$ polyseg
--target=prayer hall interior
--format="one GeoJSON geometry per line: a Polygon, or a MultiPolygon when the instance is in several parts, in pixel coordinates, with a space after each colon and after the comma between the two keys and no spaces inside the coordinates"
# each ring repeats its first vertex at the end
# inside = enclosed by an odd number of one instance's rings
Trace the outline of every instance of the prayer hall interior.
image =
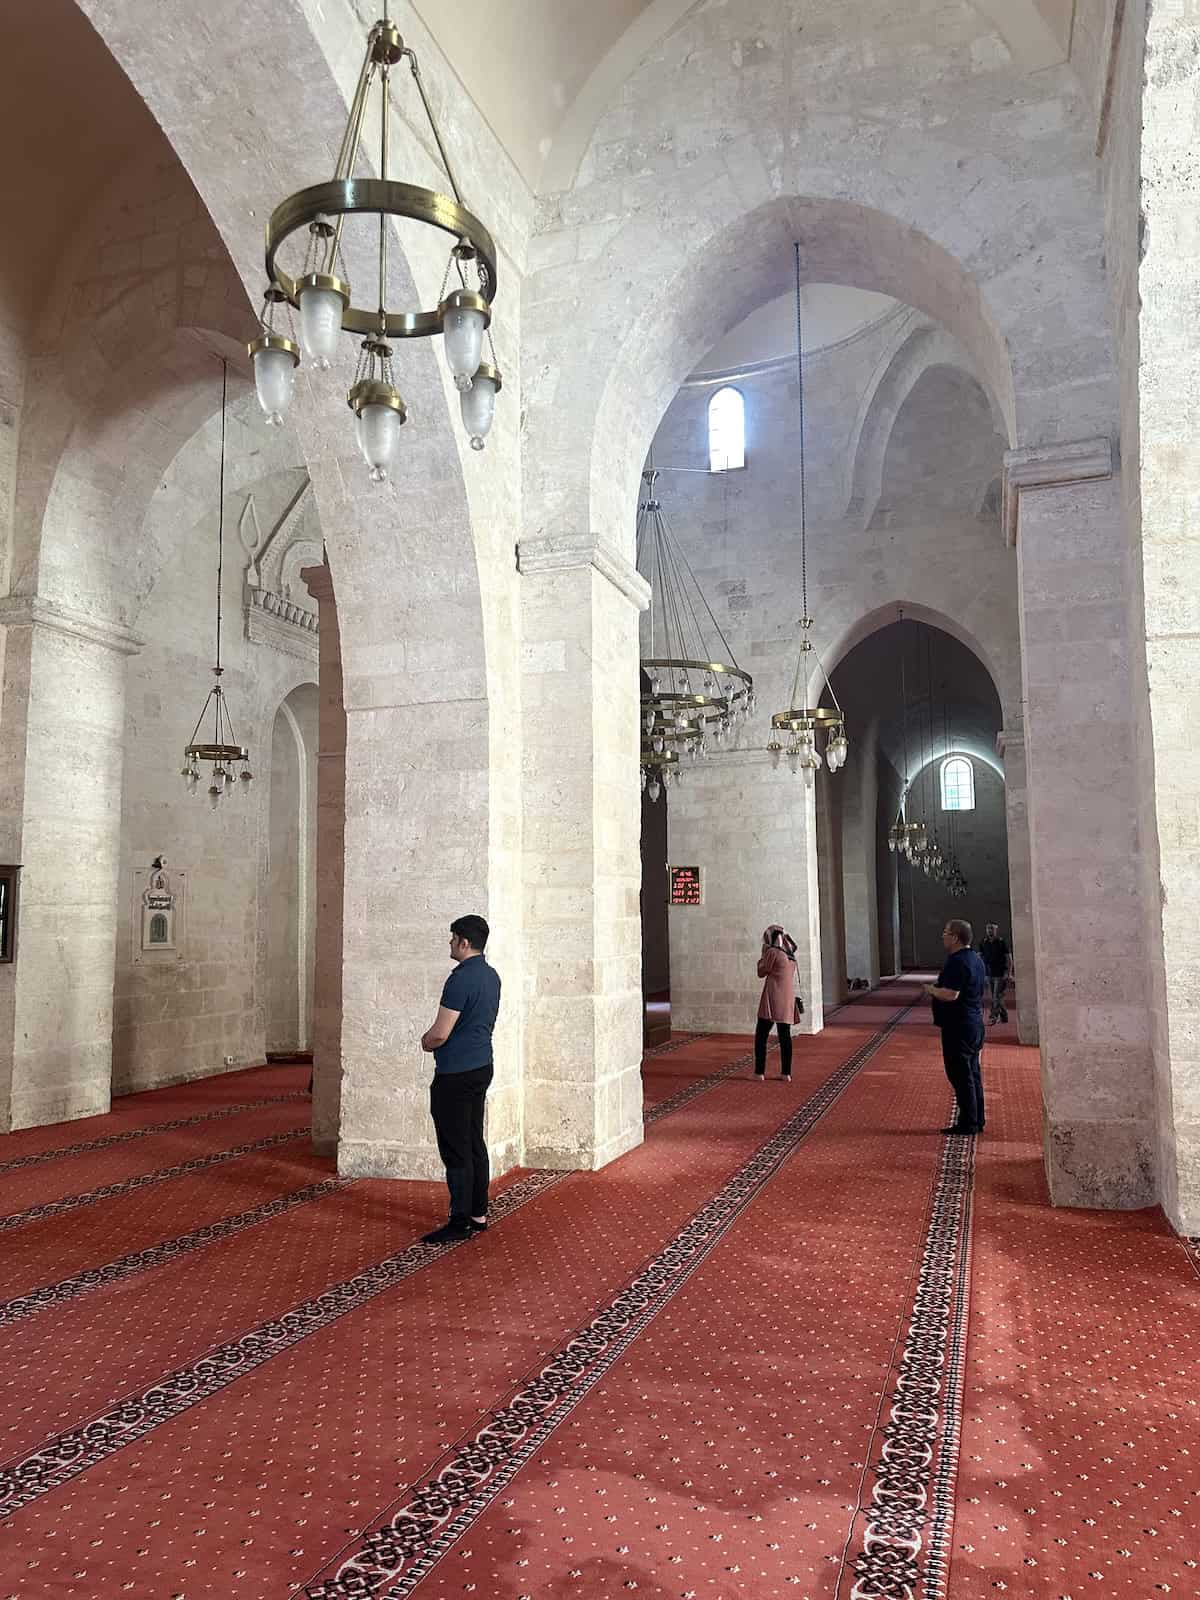
{"type": "Polygon", "coordinates": [[[1164,0],[355,0],[5,0],[0,54],[8,226],[0,289],[0,1600],[343,1600],[364,1595],[507,1600],[977,1600],[1003,1590],[1044,1600],[1143,1600],[1200,1593],[1200,966],[1194,952],[1200,845],[1200,13],[1164,0]],[[483,916],[502,1000],[486,1053],[487,1226],[455,1212],[455,1156],[430,1111],[455,1035],[438,1035],[452,921],[483,916]]]}

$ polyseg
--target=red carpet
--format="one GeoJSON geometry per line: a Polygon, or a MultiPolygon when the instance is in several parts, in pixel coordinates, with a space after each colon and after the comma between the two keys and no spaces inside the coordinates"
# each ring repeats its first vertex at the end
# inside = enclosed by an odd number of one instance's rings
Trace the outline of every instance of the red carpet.
{"type": "Polygon", "coordinates": [[[905,981],[844,1007],[821,1036],[797,1040],[794,1083],[750,1083],[746,1038],[676,1040],[646,1058],[647,1143],[600,1174],[511,1174],[500,1189],[492,1232],[466,1245],[432,1250],[412,1242],[445,1205],[437,1185],[339,1184],[301,1139],[234,1154],[302,1123],[305,1068],[274,1067],[124,1101],[112,1117],[0,1140],[0,1217],[73,1202],[3,1229],[0,1596],[276,1597],[369,1595],[644,1596],[974,1597],[1000,1590],[1063,1598],[1196,1592],[1194,1435],[1197,1269],[1159,1217],[1050,1211],[1041,1190],[1036,1053],[992,1039],[985,1056],[990,1129],[978,1143],[938,1137],[950,1100],[924,1006],[899,1019],[917,987],[905,981]]]}

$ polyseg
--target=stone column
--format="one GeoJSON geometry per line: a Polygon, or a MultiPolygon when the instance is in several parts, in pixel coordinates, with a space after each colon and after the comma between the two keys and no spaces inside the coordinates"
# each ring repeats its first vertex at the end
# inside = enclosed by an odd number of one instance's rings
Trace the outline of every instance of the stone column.
{"type": "MultiPolygon", "coordinates": [[[[0,967],[0,1129],[11,1130],[101,1113],[109,1110],[112,1078],[113,995],[120,873],[121,790],[125,740],[125,660],[142,646],[130,632],[32,597],[13,596],[0,600],[0,629],[4,637],[2,698],[0,702],[0,860],[22,865],[18,951],[15,963],[0,967]]],[[[163,760],[180,763],[183,747],[162,753],[163,760]]]]}
{"type": "Polygon", "coordinates": [[[1138,1208],[1155,1202],[1158,1192],[1153,1136],[1154,1092],[1139,876],[1129,635],[1125,604],[1125,534],[1119,480],[1113,473],[1108,439],[1010,452],[1006,458],[1005,515],[1017,543],[1033,913],[1048,1180],[1055,1204],[1138,1208]]]}
{"type": "Polygon", "coordinates": [[[317,908],[313,989],[313,1071],[312,1138],[315,1151],[332,1156],[337,1150],[341,1124],[342,1059],[341,1052],[346,756],[346,717],[343,695],[341,646],[336,601],[328,565],[303,568],[301,575],[309,592],[318,604],[319,646],[319,715],[317,772],[316,883],[317,908]]]}
{"type": "Polygon", "coordinates": [[[537,1167],[595,1170],[642,1141],[641,995],[638,617],[649,601],[649,588],[630,563],[597,534],[530,537],[519,545],[523,621],[525,931],[528,993],[525,1058],[525,1163],[537,1167]]]}
{"type": "Polygon", "coordinates": [[[1118,323],[1122,338],[1123,438],[1136,441],[1140,480],[1128,496],[1134,530],[1129,601],[1144,655],[1138,694],[1139,730],[1135,764],[1140,787],[1147,949],[1153,1005],[1162,1204],[1175,1227],[1185,1234],[1200,1234],[1200,972],[1194,952],[1200,877],[1200,429],[1200,329],[1195,312],[1200,294],[1200,12],[1194,1],[1131,2],[1125,10],[1122,78],[1133,102],[1112,134],[1117,159],[1133,168],[1118,190],[1127,215],[1121,236],[1113,229],[1114,280],[1125,295],[1118,323]]]}
{"type": "Polygon", "coordinates": [[[776,770],[766,752],[733,750],[716,752],[686,769],[682,783],[671,792],[669,820],[671,862],[701,866],[704,873],[704,905],[671,909],[672,1022],[677,1029],[746,1033],[753,1030],[762,984],[755,973],[764,927],[782,923],[797,941],[797,982],[806,1009],[798,1031],[815,1034],[823,1028],[823,994],[814,789],[782,763],[776,770]]]}
{"type": "Polygon", "coordinates": [[[1008,726],[997,735],[996,748],[1004,767],[1007,845],[1012,926],[1009,932],[1009,944],[1013,951],[1016,992],[1016,1025],[1020,1043],[1038,1045],[1037,968],[1035,960],[1032,897],[1032,873],[1027,795],[1026,757],[1023,726],[1008,726]]]}

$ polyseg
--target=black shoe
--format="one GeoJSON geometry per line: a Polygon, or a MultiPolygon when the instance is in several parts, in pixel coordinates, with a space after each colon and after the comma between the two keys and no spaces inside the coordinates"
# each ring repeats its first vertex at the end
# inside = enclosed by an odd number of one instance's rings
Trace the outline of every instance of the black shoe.
{"type": "Polygon", "coordinates": [[[979,1130],[957,1124],[944,1127],[938,1131],[944,1135],[967,1136],[975,1136],[979,1130]]]}
{"type": "Polygon", "coordinates": [[[781,1081],[788,1083],[792,1081],[792,1073],[781,1073],[781,1081]]]}
{"type": "Polygon", "coordinates": [[[472,1218],[467,1218],[467,1226],[472,1235],[482,1233],[488,1231],[488,1221],[479,1222],[472,1218]]]}
{"type": "Polygon", "coordinates": [[[440,1227],[422,1236],[420,1242],[428,1244],[437,1244],[462,1241],[474,1237],[474,1233],[471,1227],[456,1220],[452,1219],[440,1227]]]}

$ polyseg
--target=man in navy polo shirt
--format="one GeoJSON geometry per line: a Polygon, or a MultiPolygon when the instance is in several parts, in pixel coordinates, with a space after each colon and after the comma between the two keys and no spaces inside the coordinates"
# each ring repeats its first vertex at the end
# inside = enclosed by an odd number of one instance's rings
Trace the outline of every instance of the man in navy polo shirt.
{"type": "Polygon", "coordinates": [[[957,1101],[956,1123],[941,1130],[944,1134],[973,1135],[982,1131],[986,1121],[981,1073],[981,1053],[984,1037],[982,998],[988,987],[986,970],[980,957],[972,948],[973,933],[970,923],[960,920],[950,920],[943,930],[942,941],[947,957],[936,984],[925,986],[932,1003],[933,1020],[941,1032],[944,1067],[957,1101]]]}
{"type": "Polygon", "coordinates": [[[449,1218],[444,1225],[423,1236],[423,1242],[434,1244],[469,1238],[486,1230],[490,1173],[484,1130],[485,1097],[493,1075],[492,1035],[499,1008],[502,980],[483,955],[490,929],[481,916],[466,915],[451,923],[450,956],[456,967],[445,982],[436,1019],[420,1040],[423,1051],[434,1054],[435,1070],[430,1092],[430,1106],[450,1196],[449,1218]]]}

